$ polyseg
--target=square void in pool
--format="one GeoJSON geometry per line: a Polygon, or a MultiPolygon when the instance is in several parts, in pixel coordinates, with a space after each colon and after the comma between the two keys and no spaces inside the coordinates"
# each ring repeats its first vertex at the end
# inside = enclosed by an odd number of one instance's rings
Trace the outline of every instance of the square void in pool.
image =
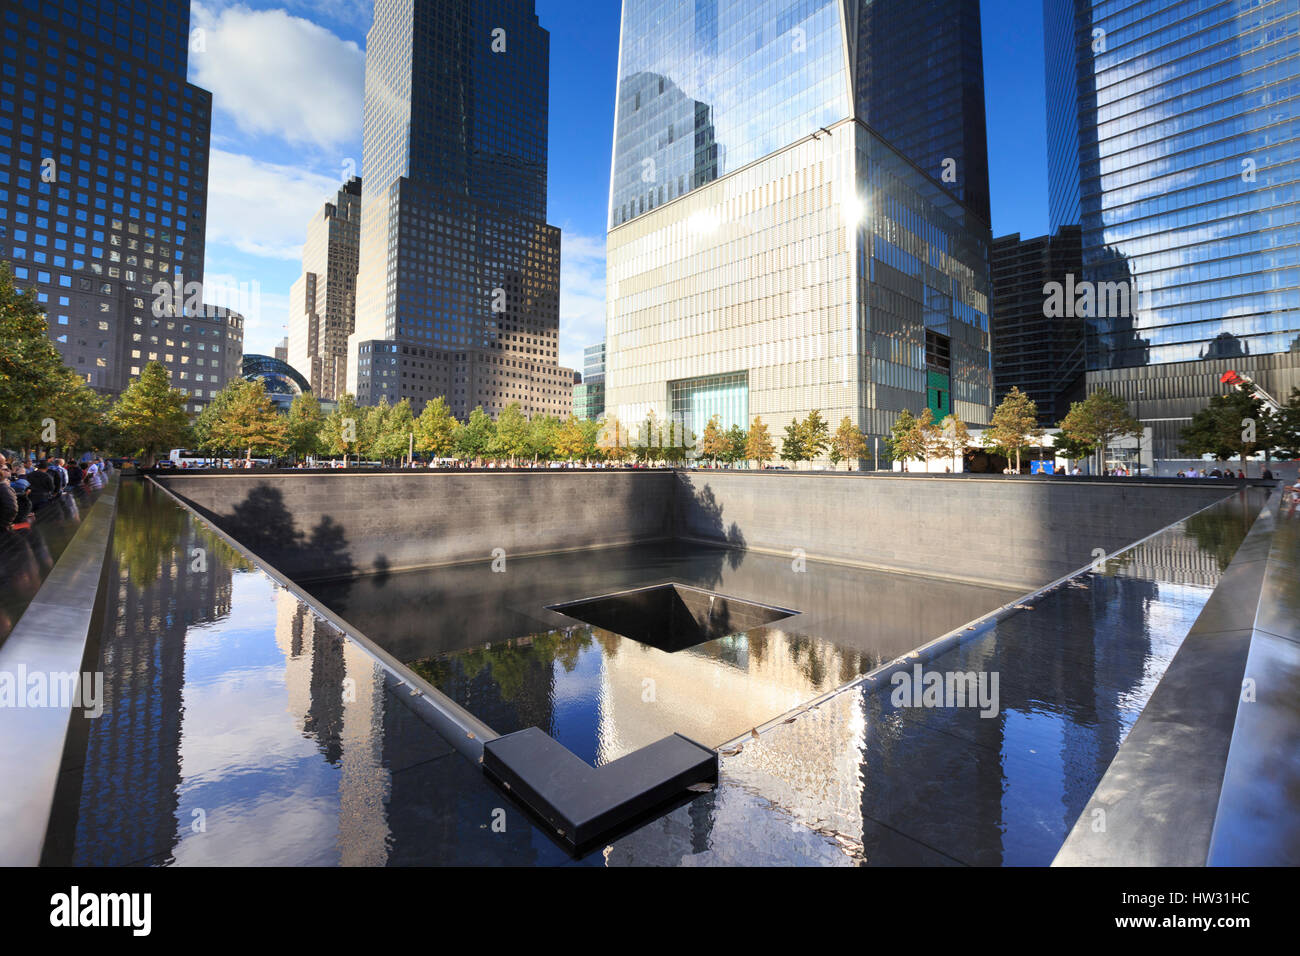
{"type": "Polygon", "coordinates": [[[548,605],[549,609],[580,621],[670,653],[770,624],[795,615],[797,611],[753,603],[674,583],[630,590],[556,605],[548,605]]]}

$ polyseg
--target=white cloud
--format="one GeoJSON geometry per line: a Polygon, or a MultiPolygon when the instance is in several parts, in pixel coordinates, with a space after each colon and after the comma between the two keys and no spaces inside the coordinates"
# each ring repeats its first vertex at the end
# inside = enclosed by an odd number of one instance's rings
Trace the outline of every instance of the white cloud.
{"type": "Polygon", "coordinates": [[[583,348],[605,339],[605,238],[564,231],[562,239],[560,305],[560,364],[581,371],[583,348]]]}
{"type": "Polygon", "coordinates": [[[339,190],[341,180],[294,167],[274,164],[218,149],[211,149],[209,162],[207,242],[227,244],[244,253],[269,258],[299,261],[309,219],[339,190]]]}
{"type": "Polygon", "coordinates": [[[191,78],[198,85],[212,91],[214,110],[228,114],[244,133],[276,135],[291,144],[330,149],[355,141],[359,135],[364,84],[364,53],[356,43],[343,40],[325,28],[281,10],[257,11],[238,3],[218,10],[197,1],[192,7],[192,29],[202,29],[203,50],[190,52],[191,78]]]}

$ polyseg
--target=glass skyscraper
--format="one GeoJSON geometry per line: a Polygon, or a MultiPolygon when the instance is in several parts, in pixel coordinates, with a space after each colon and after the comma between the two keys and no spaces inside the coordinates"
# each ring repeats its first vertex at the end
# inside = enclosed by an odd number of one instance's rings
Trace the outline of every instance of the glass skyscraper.
{"type": "Polygon", "coordinates": [[[835,425],[846,415],[869,436],[884,437],[901,409],[954,412],[972,424],[986,424],[991,397],[988,321],[988,195],[978,6],[974,1],[841,3],[836,0],[624,0],[607,243],[607,411],[632,430],[650,416],[680,420],[698,436],[713,413],[728,427],[761,417],[774,433],[816,408],[835,425]]]}
{"type": "Polygon", "coordinates": [[[453,413],[464,419],[478,404],[494,415],[514,401],[527,413],[569,414],[574,373],[558,366],[560,231],[546,223],[549,34],[539,26],[532,0],[378,0],[367,42],[363,130],[363,171],[367,196],[362,206],[355,330],[349,341],[348,385],[362,405],[408,398],[417,415],[428,400],[444,394],[453,413]]]}
{"type": "Polygon", "coordinates": [[[63,5],[24,0],[4,3],[0,20],[0,260],[11,264],[18,288],[32,290],[47,313],[49,331],[65,362],[97,391],[120,393],[151,359],[167,366],[173,385],[191,393],[190,410],[199,410],[240,369],[244,317],[228,309],[207,308],[201,315],[154,307],[160,301],[170,306],[191,298],[183,285],[203,283],[211,94],[186,82],[190,34],[188,5],[162,0],[83,0],[63,5]],[[157,296],[157,283],[180,286],[182,294],[157,296]]]}
{"type": "Polygon", "coordinates": [[[1300,7],[1293,0],[1212,2],[1205,0],[1157,0],[1125,5],[1109,0],[1044,0],[1052,227],[1073,221],[1080,223],[1084,281],[1128,285],[1125,295],[1098,302],[1087,318],[1088,384],[1121,394],[1153,430],[1156,457],[1176,457],[1180,430],[1220,387],[1219,376],[1229,369],[1245,372],[1279,399],[1300,383],[1300,7]]]}

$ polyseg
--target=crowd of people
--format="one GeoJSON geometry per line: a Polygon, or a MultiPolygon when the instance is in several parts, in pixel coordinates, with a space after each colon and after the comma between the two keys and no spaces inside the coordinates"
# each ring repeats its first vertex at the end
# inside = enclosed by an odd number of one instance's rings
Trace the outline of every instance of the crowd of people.
{"type": "Polygon", "coordinates": [[[82,487],[96,489],[103,485],[112,466],[101,457],[80,461],[57,458],[23,460],[19,458],[10,459],[0,452],[0,532],[22,531],[29,528],[36,513],[62,496],[82,487]]]}

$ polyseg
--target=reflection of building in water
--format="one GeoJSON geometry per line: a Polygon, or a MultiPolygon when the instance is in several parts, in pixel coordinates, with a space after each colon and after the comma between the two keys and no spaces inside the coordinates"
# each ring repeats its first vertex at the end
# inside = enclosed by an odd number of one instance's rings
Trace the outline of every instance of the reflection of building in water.
{"type": "Polygon", "coordinates": [[[826,642],[814,641],[768,628],[757,629],[673,654],[625,640],[618,654],[605,654],[599,716],[599,763],[607,762],[673,733],[680,733],[713,748],[851,679],[864,669],[859,655],[826,642]]]}
{"type": "Polygon", "coordinates": [[[387,859],[389,830],[384,813],[391,780],[383,755],[385,738],[384,685],[381,669],[357,646],[314,615],[290,592],[280,589],[276,593],[277,616],[276,642],[285,656],[285,682],[289,710],[301,723],[304,734],[314,739],[324,758],[339,770],[339,864],[344,865],[383,865],[387,859]]]}
{"type": "Polygon", "coordinates": [[[105,713],[89,724],[75,865],[113,865],[156,861],[177,845],[177,818],[186,635],[190,626],[210,623],[228,615],[231,607],[231,572],[224,563],[209,557],[203,570],[196,570],[196,551],[211,549],[213,540],[176,509],[174,522],[170,510],[154,515],[137,514],[140,487],[120,490],[118,523],[110,581],[116,581],[116,618],[105,622],[102,644],[105,713]],[[133,813],[117,814],[115,802],[95,800],[95,795],[128,789],[132,795],[133,813]],[[111,833],[112,843],[97,842],[93,837],[111,833]]]}

